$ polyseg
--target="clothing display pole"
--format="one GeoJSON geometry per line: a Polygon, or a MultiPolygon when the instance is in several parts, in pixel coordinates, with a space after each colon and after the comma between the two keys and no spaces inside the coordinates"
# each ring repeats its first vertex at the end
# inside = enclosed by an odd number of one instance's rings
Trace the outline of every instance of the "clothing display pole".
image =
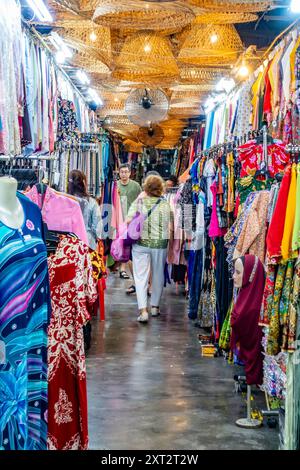
{"type": "Polygon", "coordinates": [[[242,428],[253,429],[258,428],[262,426],[262,422],[258,419],[255,419],[251,418],[251,386],[247,384],[247,418],[242,418],[237,420],[236,423],[237,426],[242,428]]]}

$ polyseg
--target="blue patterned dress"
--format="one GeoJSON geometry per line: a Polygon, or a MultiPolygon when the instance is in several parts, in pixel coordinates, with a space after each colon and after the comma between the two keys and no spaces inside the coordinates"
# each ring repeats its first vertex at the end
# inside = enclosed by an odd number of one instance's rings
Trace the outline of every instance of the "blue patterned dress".
{"type": "Polygon", "coordinates": [[[19,230],[12,229],[0,222],[0,450],[39,450],[46,449],[47,435],[47,330],[50,314],[50,294],[49,287],[46,249],[42,237],[42,220],[39,208],[22,194],[18,192],[17,196],[22,205],[25,216],[23,227],[19,230]]]}

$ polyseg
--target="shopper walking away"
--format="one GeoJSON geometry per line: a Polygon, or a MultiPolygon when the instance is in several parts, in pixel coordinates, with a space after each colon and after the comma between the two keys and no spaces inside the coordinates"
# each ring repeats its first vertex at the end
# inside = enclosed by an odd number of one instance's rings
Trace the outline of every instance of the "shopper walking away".
{"type": "Polygon", "coordinates": [[[78,170],[74,170],[69,173],[68,190],[68,194],[75,196],[79,203],[82,211],[83,216],[88,237],[89,245],[92,250],[96,250],[97,246],[98,240],[102,238],[102,221],[100,207],[96,200],[94,198],[90,197],[87,191],[87,182],[85,174],[78,170]]]}
{"type": "MultiPolygon", "coordinates": [[[[118,188],[121,201],[123,216],[124,220],[126,219],[129,209],[132,204],[137,198],[142,191],[140,185],[136,182],[130,179],[131,173],[131,169],[129,164],[122,164],[119,169],[119,173],[120,179],[118,182],[118,188]]],[[[125,279],[130,279],[126,271],[126,264],[122,263],[120,269],[120,278],[125,279]]],[[[126,292],[130,294],[135,292],[135,286],[132,284],[126,292]]],[[[133,275],[132,268],[132,263],[130,260],[128,264],[132,275],[133,275]]]]}
{"type": "Polygon", "coordinates": [[[163,196],[164,190],[164,180],[159,176],[151,175],[146,178],[144,185],[145,197],[141,199],[136,200],[130,208],[128,214],[127,222],[129,223],[138,211],[142,211],[147,218],[144,222],[140,240],[134,244],[132,249],[133,267],[133,271],[136,289],[138,306],[140,313],[138,321],[148,323],[149,316],[147,306],[147,292],[150,274],[152,270],[151,316],[158,316],[160,313],[159,305],[164,285],[164,272],[167,254],[168,241],[173,231],[173,219],[170,206],[163,196]]]}

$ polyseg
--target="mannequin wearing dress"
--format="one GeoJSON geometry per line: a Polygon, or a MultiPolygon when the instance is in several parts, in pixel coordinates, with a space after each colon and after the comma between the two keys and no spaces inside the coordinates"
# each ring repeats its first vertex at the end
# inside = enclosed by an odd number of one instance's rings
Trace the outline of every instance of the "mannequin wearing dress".
{"type": "Polygon", "coordinates": [[[24,212],[21,203],[17,197],[17,180],[11,177],[5,177],[0,177],[0,222],[9,227],[13,229],[20,229],[24,222],[24,212]]]}

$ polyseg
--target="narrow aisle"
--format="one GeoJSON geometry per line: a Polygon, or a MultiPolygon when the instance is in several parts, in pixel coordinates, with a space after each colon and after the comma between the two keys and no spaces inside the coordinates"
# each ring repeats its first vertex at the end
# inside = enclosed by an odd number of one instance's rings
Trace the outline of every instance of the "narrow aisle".
{"type": "Polygon", "coordinates": [[[159,318],[153,318],[148,325],[141,325],[136,320],[137,309],[135,296],[125,296],[126,282],[118,280],[117,275],[110,275],[106,297],[106,322],[93,321],[93,343],[87,359],[90,449],[128,450],[151,449],[195,450],[210,449],[274,449],[278,447],[277,430],[265,428],[258,430],[245,430],[237,428],[234,423],[237,418],[244,417],[246,412],[243,399],[240,394],[235,394],[233,378],[235,369],[226,364],[222,358],[202,358],[195,328],[188,320],[185,312],[186,302],[182,295],[176,296],[174,287],[165,290],[163,297],[162,314],[159,318]]]}

